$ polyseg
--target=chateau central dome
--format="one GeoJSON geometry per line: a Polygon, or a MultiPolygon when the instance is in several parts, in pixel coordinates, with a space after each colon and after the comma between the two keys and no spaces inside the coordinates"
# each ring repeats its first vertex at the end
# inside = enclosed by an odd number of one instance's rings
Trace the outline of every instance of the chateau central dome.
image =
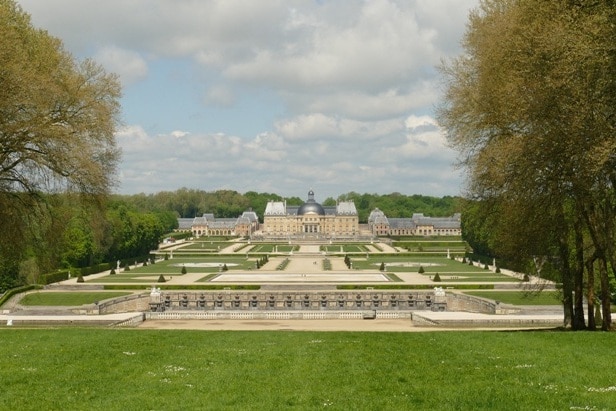
{"type": "Polygon", "coordinates": [[[307,202],[300,206],[297,212],[297,215],[315,214],[320,215],[325,215],[325,211],[321,204],[317,203],[314,199],[314,193],[311,189],[308,193],[308,198],[307,202]]]}

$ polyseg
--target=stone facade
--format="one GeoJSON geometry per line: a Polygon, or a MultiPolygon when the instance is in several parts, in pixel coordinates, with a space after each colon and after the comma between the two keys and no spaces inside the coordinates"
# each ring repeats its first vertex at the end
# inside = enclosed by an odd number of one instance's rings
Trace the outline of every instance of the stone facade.
{"type": "Polygon", "coordinates": [[[314,193],[311,189],[308,194],[308,200],[302,206],[290,206],[284,202],[270,201],[266,207],[262,228],[259,234],[268,238],[312,237],[333,238],[353,238],[359,236],[359,222],[357,210],[353,202],[340,202],[334,206],[323,206],[314,200],[314,193]]]}
{"type": "Polygon", "coordinates": [[[377,208],[370,213],[368,221],[368,225],[372,235],[380,236],[461,236],[461,214],[457,213],[450,217],[430,217],[420,213],[416,213],[410,218],[389,218],[380,210],[377,208]]]}
{"type": "Polygon", "coordinates": [[[203,216],[194,218],[190,227],[194,237],[209,236],[250,236],[259,229],[259,222],[257,214],[252,211],[245,211],[239,218],[217,218],[212,214],[203,214],[203,216]]]}

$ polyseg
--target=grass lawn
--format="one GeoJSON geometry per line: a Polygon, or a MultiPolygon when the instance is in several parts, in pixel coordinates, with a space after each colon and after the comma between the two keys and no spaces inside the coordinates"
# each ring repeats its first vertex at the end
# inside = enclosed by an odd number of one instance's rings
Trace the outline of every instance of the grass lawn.
{"type": "Polygon", "coordinates": [[[499,301],[503,303],[517,305],[562,305],[560,292],[550,291],[543,291],[539,293],[531,293],[519,291],[468,291],[463,293],[475,296],[499,301]]]}
{"type": "Polygon", "coordinates": [[[235,256],[231,257],[225,256],[195,257],[174,256],[173,259],[160,261],[155,264],[133,268],[128,271],[122,271],[114,275],[109,275],[102,277],[90,279],[86,276],[85,280],[89,283],[110,283],[137,282],[150,283],[155,282],[159,275],[162,274],[166,277],[170,277],[181,276],[182,266],[186,266],[187,273],[203,273],[204,275],[220,272],[220,265],[227,264],[228,271],[237,270],[250,270],[255,268],[255,259],[247,259],[242,256],[235,256]],[[200,264],[200,263],[212,265],[213,266],[192,266],[192,264],[200,264]]]}
{"type": "Polygon", "coordinates": [[[472,332],[378,333],[341,332],[217,332],[166,330],[100,329],[15,329],[1,328],[0,379],[3,384],[0,409],[27,409],[150,410],[172,409],[253,410],[314,409],[355,410],[527,410],[613,409],[616,400],[616,387],[612,373],[605,369],[606,361],[613,356],[616,334],[580,332],[472,332]]]}
{"type": "Polygon", "coordinates": [[[216,252],[230,246],[235,243],[229,242],[225,242],[203,241],[195,241],[197,242],[188,243],[180,248],[180,250],[185,251],[197,251],[212,252],[216,252]]]}
{"type": "Polygon", "coordinates": [[[86,304],[91,304],[97,301],[128,295],[132,293],[126,292],[33,292],[25,295],[20,301],[20,305],[31,306],[76,306],[86,304]]]}
{"type": "Polygon", "coordinates": [[[336,244],[324,245],[320,246],[320,251],[325,251],[331,253],[362,253],[369,252],[365,245],[361,244],[346,244],[340,243],[342,244],[336,244]]]}

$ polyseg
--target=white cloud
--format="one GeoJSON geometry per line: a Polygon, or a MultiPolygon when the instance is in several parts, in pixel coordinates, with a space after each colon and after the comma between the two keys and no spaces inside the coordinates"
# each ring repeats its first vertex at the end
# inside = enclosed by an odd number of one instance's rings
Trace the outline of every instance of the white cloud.
{"type": "Polygon", "coordinates": [[[204,104],[209,105],[224,107],[229,107],[233,105],[236,101],[234,93],[227,87],[223,85],[216,85],[207,90],[204,99],[204,104]]]}
{"type": "Polygon", "coordinates": [[[322,113],[314,113],[299,116],[279,122],[275,124],[276,130],[282,135],[291,140],[304,140],[313,141],[317,139],[343,138],[347,139],[349,138],[355,141],[370,140],[374,140],[402,129],[402,123],[396,119],[392,120],[372,121],[360,121],[346,118],[334,117],[326,115],[322,113]]]}
{"type": "Polygon", "coordinates": [[[123,85],[128,85],[143,79],[148,75],[148,65],[145,59],[137,52],[127,50],[114,46],[106,46],[99,50],[94,57],[96,61],[103,65],[107,71],[118,74],[123,85]]]}
{"type": "Polygon", "coordinates": [[[178,130],[174,131],[173,130],[170,134],[171,136],[177,138],[175,139],[179,139],[186,136],[190,134],[189,132],[178,130]]]}
{"type": "Polygon", "coordinates": [[[431,117],[426,115],[422,116],[411,115],[405,120],[406,132],[406,140],[399,146],[388,147],[384,150],[393,158],[420,159],[424,159],[438,163],[446,162],[453,163],[454,153],[448,146],[444,133],[438,126],[437,122],[431,117]]]}
{"type": "Polygon", "coordinates": [[[172,190],[181,187],[267,191],[304,197],[308,185],[325,197],[350,191],[452,194],[459,192],[460,177],[450,168],[454,158],[431,114],[439,97],[435,67],[441,60],[459,52],[459,45],[469,10],[480,0],[348,0],[342,1],[282,0],[247,1],[243,0],[107,0],[103,2],[76,0],[17,0],[32,15],[34,24],[61,38],[69,51],[80,57],[94,57],[110,71],[118,73],[126,86],[125,111],[127,126],[116,134],[124,155],[121,171],[122,192],[172,190]]]}

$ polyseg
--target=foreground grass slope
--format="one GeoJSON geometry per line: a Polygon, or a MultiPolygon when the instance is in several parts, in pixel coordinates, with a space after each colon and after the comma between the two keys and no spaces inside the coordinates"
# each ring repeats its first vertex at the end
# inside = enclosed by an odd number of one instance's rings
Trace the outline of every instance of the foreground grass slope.
{"type": "Polygon", "coordinates": [[[414,333],[281,332],[223,332],[104,329],[5,329],[0,329],[2,365],[0,375],[3,386],[0,409],[96,410],[157,409],[211,409],[220,410],[307,409],[368,410],[421,409],[458,410],[611,409],[616,402],[616,381],[611,373],[604,370],[606,359],[612,357],[616,334],[605,333],[533,332],[438,332],[414,333]]]}

